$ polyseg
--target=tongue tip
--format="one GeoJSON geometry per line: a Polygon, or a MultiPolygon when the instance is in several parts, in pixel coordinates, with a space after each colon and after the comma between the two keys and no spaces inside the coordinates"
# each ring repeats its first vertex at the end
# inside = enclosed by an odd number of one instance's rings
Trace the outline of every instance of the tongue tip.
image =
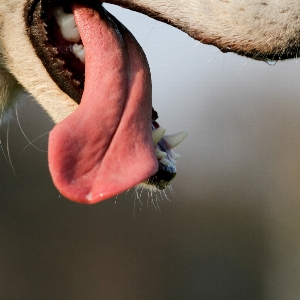
{"type": "Polygon", "coordinates": [[[56,187],[63,196],[72,201],[83,204],[89,204],[91,205],[116,196],[135,186],[150,177],[158,171],[158,164],[157,159],[150,159],[139,171],[132,176],[125,178],[122,176],[115,178],[109,178],[109,174],[96,178],[92,182],[90,181],[86,182],[83,178],[77,178],[70,181],[70,178],[61,172],[55,172],[49,163],[50,172],[52,176],[53,182],[56,187]]]}
{"type": "Polygon", "coordinates": [[[91,191],[86,192],[86,188],[79,186],[74,186],[64,185],[63,187],[58,183],[54,181],[55,186],[56,186],[61,194],[68,199],[74,202],[85,204],[89,204],[91,205],[116,196],[132,188],[143,181],[150,177],[158,170],[154,169],[154,171],[148,176],[138,181],[128,184],[117,187],[113,185],[109,186],[97,186],[97,191],[91,191]],[[61,187],[61,189],[58,188],[61,187]]]}
{"type": "Polygon", "coordinates": [[[65,190],[61,190],[60,193],[69,200],[81,204],[85,204],[92,205],[102,201],[113,197],[114,196],[118,195],[118,193],[106,192],[99,193],[98,195],[94,195],[90,192],[86,194],[83,194],[79,192],[78,191],[74,193],[73,189],[69,190],[69,189],[65,190]]]}

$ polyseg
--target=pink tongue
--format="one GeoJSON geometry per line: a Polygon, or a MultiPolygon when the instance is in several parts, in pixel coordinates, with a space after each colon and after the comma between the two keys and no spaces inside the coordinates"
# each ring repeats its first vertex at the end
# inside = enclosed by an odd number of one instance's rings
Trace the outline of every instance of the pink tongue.
{"type": "Polygon", "coordinates": [[[55,185],[64,196],[74,201],[91,204],[113,196],[130,188],[153,175],[159,169],[151,135],[151,82],[150,73],[145,56],[137,43],[128,31],[122,32],[125,45],[124,45],[112,26],[93,10],[77,4],[73,9],[85,50],[85,87],[81,103],[75,112],[54,127],[50,134],[49,141],[49,167],[55,185]]]}

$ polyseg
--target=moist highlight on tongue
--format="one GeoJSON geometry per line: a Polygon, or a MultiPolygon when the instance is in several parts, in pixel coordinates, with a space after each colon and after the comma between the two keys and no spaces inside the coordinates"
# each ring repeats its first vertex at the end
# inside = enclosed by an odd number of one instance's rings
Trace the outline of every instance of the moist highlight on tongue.
{"type": "Polygon", "coordinates": [[[127,29],[120,28],[121,38],[114,24],[103,15],[82,5],[73,5],[73,11],[85,50],[85,84],[81,103],[75,112],[54,127],[50,134],[48,151],[50,172],[55,185],[64,196],[77,202],[92,204],[120,193],[134,186],[154,174],[158,168],[158,164],[154,149],[151,132],[151,79],[148,64],[141,48],[127,29]]]}

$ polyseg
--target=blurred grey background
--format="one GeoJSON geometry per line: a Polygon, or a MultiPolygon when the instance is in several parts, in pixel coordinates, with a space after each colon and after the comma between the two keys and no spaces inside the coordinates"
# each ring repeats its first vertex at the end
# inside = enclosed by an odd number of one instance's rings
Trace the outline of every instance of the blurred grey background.
{"type": "Polygon", "coordinates": [[[80,205],[64,199],[53,186],[47,167],[47,134],[53,125],[45,114],[28,95],[24,95],[24,105],[17,107],[18,121],[16,117],[0,129],[1,142],[5,155],[0,153],[0,299],[67,299],[147,300],[189,299],[208,300],[259,299],[276,300],[300,298],[300,140],[299,60],[280,62],[273,66],[229,53],[224,54],[214,47],[202,45],[176,29],[136,13],[106,5],[112,13],[130,29],[142,46],[148,58],[152,73],[154,106],[159,114],[159,123],[171,133],[187,129],[190,136],[174,150],[182,156],[178,164],[178,174],[172,185],[172,190],[148,198],[146,191],[141,194],[132,190],[115,198],[93,206],[80,205]],[[23,133],[34,145],[29,145],[23,133]]]}

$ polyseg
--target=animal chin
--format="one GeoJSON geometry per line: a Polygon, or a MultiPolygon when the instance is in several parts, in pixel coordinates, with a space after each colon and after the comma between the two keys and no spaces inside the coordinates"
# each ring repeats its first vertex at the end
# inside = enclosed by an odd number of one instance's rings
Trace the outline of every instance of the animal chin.
{"type": "Polygon", "coordinates": [[[104,9],[101,4],[69,3],[62,6],[59,1],[49,1],[37,0],[32,4],[27,17],[28,34],[37,53],[54,82],[79,105],[76,111],[54,127],[50,134],[48,151],[50,172],[54,183],[62,194],[73,201],[92,204],[118,194],[140,183],[154,189],[164,189],[176,175],[175,163],[179,156],[171,150],[186,137],[187,132],[166,136],[165,131],[157,122],[157,114],[151,107],[151,82],[150,71],[143,51],[129,31],[117,20],[104,9]]]}

